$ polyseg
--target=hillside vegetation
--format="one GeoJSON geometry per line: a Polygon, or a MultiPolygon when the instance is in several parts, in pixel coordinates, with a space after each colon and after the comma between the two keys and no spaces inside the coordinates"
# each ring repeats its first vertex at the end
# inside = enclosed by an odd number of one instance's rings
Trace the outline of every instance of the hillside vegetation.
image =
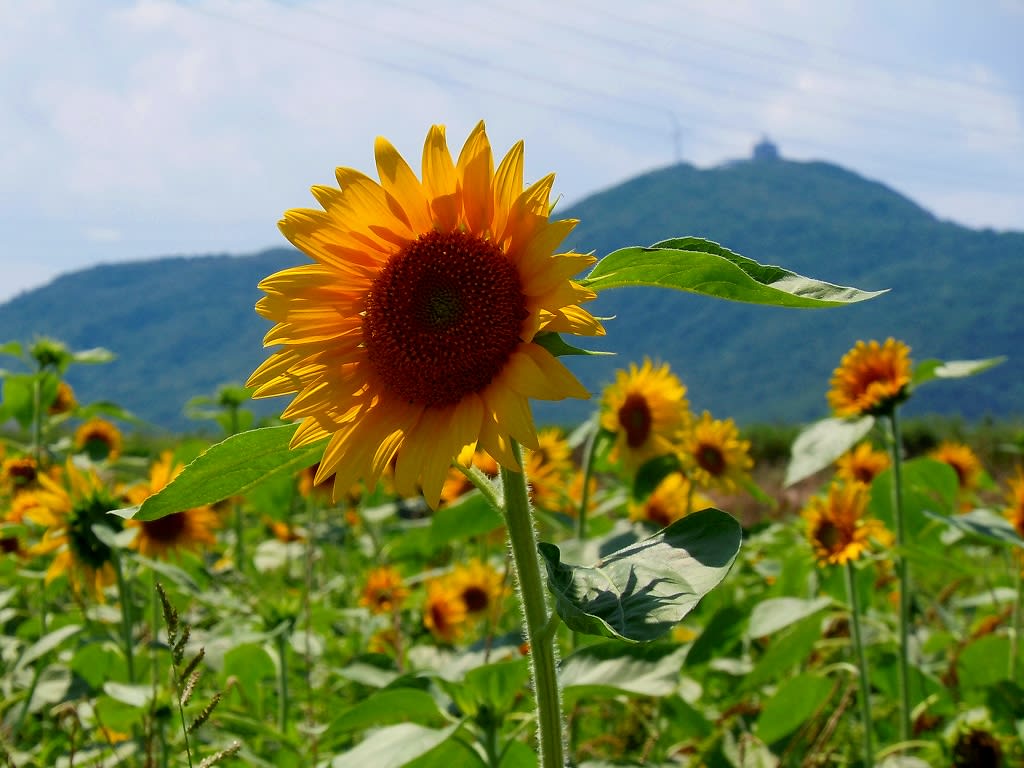
{"type": "MultiPolygon", "coordinates": [[[[802,422],[827,414],[822,393],[839,358],[859,338],[899,337],[911,345],[915,359],[1011,356],[1008,363],[980,377],[923,391],[912,401],[912,412],[958,414],[968,418],[1019,415],[1024,411],[1024,364],[1017,358],[1024,301],[1017,287],[1024,256],[1024,234],[975,231],[938,219],[887,187],[825,162],[739,161],[705,171],[683,163],[642,175],[557,213],[582,220],[569,242],[574,248],[603,255],[616,248],[687,234],[710,238],[763,263],[779,262],[795,271],[832,282],[892,291],[877,300],[841,309],[796,311],[733,304],[670,292],[615,290],[601,296],[591,311],[607,317],[608,340],[596,339],[593,348],[632,351],[611,357],[573,359],[569,364],[595,393],[613,378],[614,369],[647,355],[670,362],[689,387],[692,406],[746,422],[802,422]]],[[[222,382],[242,381],[265,356],[260,340],[269,326],[253,312],[259,278],[305,259],[291,248],[277,248],[253,255],[181,257],[95,267],[67,275],[0,306],[0,341],[44,334],[61,338],[75,348],[105,346],[119,355],[115,364],[75,370],[72,380],[82,400],[112,399],[151,423],[174,430],[189,427],[181,408],[192,395],[213,393],[222,382]]],[[[585,416],[592,404],[539,406],[539,421],[574,421],[585,416]]]]}

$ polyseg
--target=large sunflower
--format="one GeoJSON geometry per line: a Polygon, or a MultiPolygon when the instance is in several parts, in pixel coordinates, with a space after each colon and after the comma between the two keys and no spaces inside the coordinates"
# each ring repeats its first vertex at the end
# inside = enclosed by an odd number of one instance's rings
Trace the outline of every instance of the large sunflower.
{"type": "MultiPolygon", "coordinates": [[[[215,530],[220,526],[219,516],[211,507],[205,505],[178,512],[150,521],[129,520],[126,525],[139,529],[130,546],[146,557],[163,559],[182,550],[196,550],[216,544],[215,530]]],[[[169,484],[183,469],[183,465],[174,462],[171,452],[164,452],[151,467],[148,482],[134,486],[125,492],[130,503],[137,505],[169,484]]]]}
{"type": "Polygon", "coordinates": [[[259,284],[265,294],[256,311],[277,324],[265,337],[265,345],[282,345],[248,379],[257,397],[296,394],[282,417],[303,420],[291,443],[295,448],[329,437],[316,480],[335,474],[336,496],[362,477],[371,488],[395,456],[395,487],[402,496],[422,490],[430,506],[436,507],[450,462],[463,447],[474,442],[508,469],[519,470],[511,440],[536,449],[537,441],[528,399],[588,398],[588,392],[537,339],[544,332],[603,335],[602,324],[579,306],[596,295],[569,279],[596,260],[590,255],[555,252],[576,221],[549,221],[552,174],[524,189],[522,142],[511,149],[496,169],[482,122],[470,134],[456,162],[452,161],[442,126],[431,127],[424,146],[422,182],[388,141],[378,137],[375,147],[380,184],[350,168],[337,168],[338,188],[317,186],[311,191],[325,210],[289,210],[280,225],[285,237],[316,262],[272,275],[259,284]]]}
{"type": "Polygon", "coordinates": [[[807,536],[815,552],[819,565],[842,565],[858,558],[869,548],[872,539],[887,545],[891,540],[891,536],[879,520],[864,517],[869,498],[869,487],[859,482],[830,484],[827,496],[819,496],[812,498],[801,514],[807,525],[807,536]]]}
{"type": "Polygon", "coordinates": [[[717,488],[727,492],[734,492],[749,476],[749,471],[754,465],[749,453],[751,442],[739,438],[739,433],[733,419],[716,420],[708,411],[704,411],[700,419],[694,421],[686,432],[681,444],[680,459],[687,472],[698,487],[717,488]]]}
{"type": "Polygon", "coordinates": [[[634,469],[648,460],[672,453],[688,420],[688,404],[685,385],[672,373],[667,363],[655,367],[649,358],[645,360],[641,368],[631,362],[629,370],[618,370],[615,383],[605,390],[601,406],[601,426],[616,436],[610,459],[619,460],[629,469],[634,469]]]}
{"type": "Polygon", "coordinates": [[[55,553],[44,578],[47,584],[66,572],[75,591],[85,589],[102,601],[104,588],[114,583],[116,576],[113,566],[114,551],[95,534],[94,527],[105,526],[113,532],[120,530],[122,525],[121,519],[106,513],[121,506],[102,480],[92,470],[80,471],[69,459],[66,464],[66,487],[44,474],[37,476],[41,487],[32,494],[38,505],[24,512],[25,518],[48,529],[41,541],[29,549],[30,555],[55,553]]]}
{"type": "Polygon", "coordinates": [[[843,357],[831,380],[831,388],[826,397],[837,416],[847,417],[884,413],[906,396],[912,373],[912,368],[909,356],[910,347],[890,337],[882,345],[874,340],[869,342],[859,341],[843,357]]]}

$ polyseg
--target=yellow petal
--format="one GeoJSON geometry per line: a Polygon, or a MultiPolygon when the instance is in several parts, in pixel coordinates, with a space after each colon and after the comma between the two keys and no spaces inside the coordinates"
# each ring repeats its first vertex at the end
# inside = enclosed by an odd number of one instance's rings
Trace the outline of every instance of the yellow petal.
{"type": "Polygon", "coordinates": [[[384,137],[377,137],[375,144],[376,165],[382,186],[402,210],[412,230],[419,233],[427,232],[433,227],[428,204],[421,184],[410,167],[393,146],[384,137]]]}
{"type": "Polygon", "coordinates": [[[456,170],[447,146],[443,126],[432,126],[424,144],[422,167],[423,185],[428,197],[435,226],[442,231],[450,231],[458,224],[457,196],[457,177],[456,170]]]}
{"type": "Polygon", "coordinates": [[[478,233],[484,233],[490,229],[493,204],[493,196],[491,187],[494,170],[492,152],[485,130],[483,121],[480,121],[467,139],[458,159],[456,170],[461,183],[462,207],[469,230],[478,233]]]}

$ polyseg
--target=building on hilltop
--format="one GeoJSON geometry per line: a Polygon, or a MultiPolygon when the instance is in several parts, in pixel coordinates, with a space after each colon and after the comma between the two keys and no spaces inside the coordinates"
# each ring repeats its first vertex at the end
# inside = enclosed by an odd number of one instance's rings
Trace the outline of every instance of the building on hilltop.
{"type": "Polygon", "coordinates": [[[766,137],[764,137],[753,147],[752,158],[755,161],[775,161],[781,159],[777,145],[772,142],[766,137]]]}

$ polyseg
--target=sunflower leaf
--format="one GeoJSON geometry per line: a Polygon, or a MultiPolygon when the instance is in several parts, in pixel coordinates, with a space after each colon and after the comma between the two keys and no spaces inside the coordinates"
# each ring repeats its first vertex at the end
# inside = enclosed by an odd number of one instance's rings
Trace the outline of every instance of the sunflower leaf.
{"type": "Polygon", "coordinates": [[[596,568],[560,563],[560,550],[552,544],[542,543],[538,546],[547,566],[549,589],[553,592],[557,613],[571,629],[588,634],[635,642],[649,641],[665,635],[696,606],[700,599],[723,580],[739,551],[742,529],[733,518],[720,510],[709,508],[687,516],[654,535],[610,554],[596,568]]]}
{"type": "Polygon", "coordinates": [[[110,513],[128,519],[148,521],[245,493],[265,481],[283,474],[293,474],[316,463],[323,454],[325,440],[294,451],[288,447],[297,425],[285,425],[256,429],[234,435],[211,447],[197,457],[173,480],[159,492],[145,500],[140,506],[114,510],[110,513]]]}
{"type": "Polygon", "coordinates": [[[932,359],[921,361],[914,369],[912,384],[917,386],[936,379],[964,378],[981,373],[1006,361],[1006,356],[999,356],[985,359],[971,360],[943,361],[932,359]]]}
{"type": "Polygon", "coordinates": [[[940,514],[927,509],[923,510],[924,515],[933,519],[938,520],[964,533],[994,543],[1024,548],[1024,540],[1017,532],[1013,524],[995,512],[987,509],[979,508],[965,513],[952,516],[940,514]]]}
{"type": "Polygon", "coordinates": [[[631,246],[614,251],[601,259],[581,284],[597,292],[613,288],[632,286],[659,286],[737,301],[777,306],[815,308],[844,305],[875,297],[887,291],[865,291],[855,288],[839,286],[801,276],[777,266],[764,265],[735,253],[715,242],[695,237],[684,237],[661,241],[649,247],[631,246]]]}
{"type": "Polygon", "coordinates": [[[806,478],[827,467],[852,447],[868,433],[874,424],[874,416],[865,416],[855,420],[835,418],[827,418],[814,423],[803,429],[796,438],[791,449],[791,458],[787,469],[784,486],[788,487],[806,478]]]}
{"type": "Polygon", "coordinates": [[[615,354],[614,352],[586,350],[571,345],[564,341],[559,333],[549,332],[536,334],[532,342],[542,347],[554,356],[582,355],[587,356],[610,356],[615,354]]]}

